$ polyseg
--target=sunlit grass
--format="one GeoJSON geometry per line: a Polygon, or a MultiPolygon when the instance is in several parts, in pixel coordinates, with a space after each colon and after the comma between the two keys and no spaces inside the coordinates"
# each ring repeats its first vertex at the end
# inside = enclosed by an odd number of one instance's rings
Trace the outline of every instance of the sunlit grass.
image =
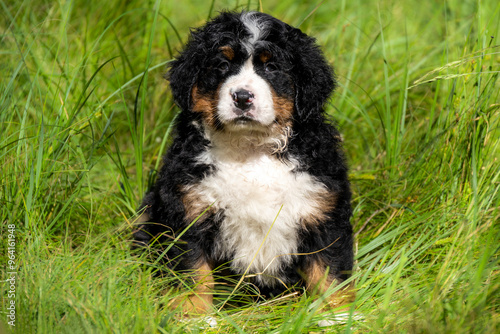
{"type": "MultiPolygon", "coordinates": [[[[201,332],[255,333],[340,332],[492,333],[500,330],[499,228],[500,208],[500,83],[500,5],[495,1],[337,1],[310,3],[288,1],[239,1],[204,2],[34,1],[1,2],[0,70],[0,219],[4,237],[8,224],[16,224],[16,327],[10,327],[4,314],[1,319],[5,328],[21,333],[94,333],[201,332]],[[159,267],[146,256],[134,256],[130,251],[130,231],[139,201],[161,163],[161,157],[171,141],[172,121],[177,113],[163,76],[166,64],[187,39],[189,27],[201,25],[207,17],[222,9],[260,8],[316,37],[336,69],[340,86],[327,110],[340,126],[351,170],[357,259],[354,277],[358,292],[345,323],[321,329],[318,324],[333,317],[314,298],[294,292],[264,302],[253,287],[234,278],[220,286],[213,315],[219,325],[211,329],[203,319],[180,320],[179,312],[164,306],[187,290],[169,290],[169,282],[186,280],[186,273],[172,272],[162,277],[154,274],[159,267]]],[[[2,312],[8,306],[7,285],[2,285],[2,312]]],[[[7,255],[7,241],[3,236],[0,249],[7,255]]],[[[1,256],[2,273],[6,272],[7,257],[1,256]]]]}

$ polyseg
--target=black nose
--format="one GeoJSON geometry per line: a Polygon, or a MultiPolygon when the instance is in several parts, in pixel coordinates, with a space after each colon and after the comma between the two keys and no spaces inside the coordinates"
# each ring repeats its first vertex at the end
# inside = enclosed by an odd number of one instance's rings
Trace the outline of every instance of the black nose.
{"type": "Polygon", "coordinates": [[[252,105],[253,98],[254,98],[253,94],[249,91],[242,89],[240,89],[232,94],[232,96],[235,106],[242,110],[246,110],[247,109],[252,105]]]}

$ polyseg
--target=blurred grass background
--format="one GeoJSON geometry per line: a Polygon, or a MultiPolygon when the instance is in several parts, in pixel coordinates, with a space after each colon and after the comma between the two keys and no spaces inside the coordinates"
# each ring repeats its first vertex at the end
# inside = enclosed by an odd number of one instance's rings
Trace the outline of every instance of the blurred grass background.
{"type": "Polygon", "coordinates": [[[1,285],[3,327],[18,333],[108,333],[182,332],[275,333],[325,332],[500,333],[499,269],[500,221],[499,139],[500,4],[496,1],[447,0],[439,1],[277,1],[10,1],[0,0],[0,176],[1,268],[4,277],[7,265],[7,224],[16,224],[16,328],[6,325],[7,284],[1,285]],[[201,320],[179,321],[177,313],[162,306],[178,292],[164,291],[168,278],[152,278],[155,266],[129,253],[130,229],[137,205],[160,164],[159,158],[170,142],[171,122],[177,112],[163,76],[166,64],[187,39],[189,27],[199,26],[222,9],[261,9],[317,38],[328,59],[335,66],[340,85],[328,108],[342,132],[351,170],[357,257],[356,281],[357,299],[345,324],[319,328],[318,321],[331,319],[331,313],[318,310],[319,304],[306,296],[291,294],[263,303],[256,303],[245,288],[235,292],[232,299],[244,299],[244,303],[216,311],[217,327],[211,328],[201,320]]]}

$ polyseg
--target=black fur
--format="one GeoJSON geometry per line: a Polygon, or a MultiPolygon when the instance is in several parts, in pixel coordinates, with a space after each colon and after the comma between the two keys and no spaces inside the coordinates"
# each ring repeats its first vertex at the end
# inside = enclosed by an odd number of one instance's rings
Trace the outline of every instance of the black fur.
{"type": "MultiPolygon", "coordinates": [[[[296,172],[309,173],[326,186],[329,192],[336,196],[336,205],[328,215],[329,219],[318,225],[305,226],[299,232],[299,253],[317,253],[306,256],[295,256],[293,264],[284,270],[285,284],[302,284],[301,276],[312,262],[319,259],[330,267],[330,272],[339,282],[349,278],[353,263],[350,193],[346,164],[341,150],[340,137],[336,129],[325,119],[324,106],[335,87],[334,74],[314,40],[300,31],[268,15],[258,13],[268,30],[263,41],[256,42],[256,49],[270,49],[281,71],[280,76],[270,77],[257,63],[256,72],[266,78],[278,95],[294,99],[292,134],[286,150],[280,153],[282,160],[292,156],[301,163],[296,172]]],[[[234,73],[248,55],[239,41],[248,37],[249,33],[240,19],[240,13],[223,13],[203,27],[193,31],[185,48],[171,64],[167,77],[169,81],[174,99],[181,111],[176,123],[175,139],[164,158],[163,165],[156,183],[145,196],[141,208],[150,216],[147,223],[142,222],[134,234],[136,244],[149,245],[162,249],[161,244],[171,241],[172,237],[185,230],[190,223],[185,218],[181,187],[194,184],[214,172],[215,166],[196,163],[196,157],[205,150],[210,149],[210,143],[192,122],[196,119],[201,120],[200,114],[192,112],[191,88],[196,84],[202,93],[214,90],[227,77],[234,73]],[[235,51],[235,58],[230,67],[224,71],[217,69],[221,61],[217,56],[219,47],[229,44],[235,51]]],[[[172,247],[164,259],[164,263],[178,270],[189,270],[201,259],[205,259],[215,268],[224,261],[216,261],[213,246],[225,213],[220,210],[186,231],[177,245],[172,247]]],[[[263,286],[263,290],[271,288],[263,286]]]]}

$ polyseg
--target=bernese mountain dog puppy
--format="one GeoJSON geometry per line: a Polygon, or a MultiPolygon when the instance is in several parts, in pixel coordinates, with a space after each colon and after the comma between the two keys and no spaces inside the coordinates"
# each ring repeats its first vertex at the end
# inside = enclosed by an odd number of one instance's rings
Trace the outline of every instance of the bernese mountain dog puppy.
{"type": "MultiPolygon", "coordinates": [[[[176,136],[166,155],[156,183],[144,197],[134,237],[135,243],[158,248],[164,263],[178,271],[192,272],[193,293],[182,306],[185,313],[207,313],[213,303],[214,271],[225,266],[233,275],[253,276],[249,279],[263,294],[275,295],[288,286],[298,286],[315,293],[323,293],[331,286],[343,282],[350,276],[353,264],[353,248],[350,205],[351,193],[339,133],[328,121],[324,111],[325,104],[336,85],[333,72],[313,38],[271,16],[258,12],[224,12],[201,28],[192,31],[189,41],[178,57],[171,62],[167,76],[175,102],[182,109],[175,122],[176,136]]],[[[352,298],[352,293],[342,290],[329,297],[330,304],[338,305],[352,298]]]]}

